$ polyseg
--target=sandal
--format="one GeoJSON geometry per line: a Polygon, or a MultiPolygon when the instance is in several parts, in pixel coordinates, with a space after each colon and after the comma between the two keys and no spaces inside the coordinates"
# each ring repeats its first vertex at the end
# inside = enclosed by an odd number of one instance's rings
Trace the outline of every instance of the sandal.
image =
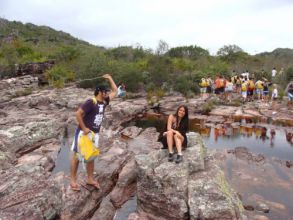
{"type": "Polygon", "coordinates": [[[98,190],[100,189],[100,186],[98,182],[90,182],[92,183],[86,182],[86,185],[94,187],[97,191],[98,190]]]}
{"type": "Polygon", "coordinates": [[[70,183],[70,186],[71,190],[78,192],[81,191],[81,190],[78,184],[74,183],[76,184],[70,183]]]}

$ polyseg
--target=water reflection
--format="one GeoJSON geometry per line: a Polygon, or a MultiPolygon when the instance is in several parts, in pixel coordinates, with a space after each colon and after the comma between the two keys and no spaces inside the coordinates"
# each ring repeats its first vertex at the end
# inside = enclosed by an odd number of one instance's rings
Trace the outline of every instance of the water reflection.
{"type": "Polygon", "coordinates": [[[287,128],[285,131],[286,139],[289,143],[291,143],[292,146],[293,144],[293,139],[292,141],[293,137],[293,132],[291,131],[292,132],[288,131],[287,132],[287,128]]]}
{"type": "MultiPolygon", "coordinates": [[[[244,202],[256,206],[257,201],[268,204],[271,208],[269,215],[270,219],[291,219],[289,217],[293,215],[293,199],[292,195],[293,191],[292,185],[293,175],[292,170],[287,167],[272,163],[268,163],[264,166],[255,166],[252,164],[247,164],[247,161],[235,159],[232,154],[228,154],[227,159],[223,161],[222,167],[230,183],[242,196],[244,202]]],[[[221,124],[209,124],[205,123],[206,119],[196,119],[190,120],[190,131],[194,131],[200,133],[206,146],[212,149],[221,149],[234,148],[240,146],[244,146],[254,153],[261,153],[268,159],[274,157],[284,161],[291,161],[293,157],[293,133],[292,128],[276,126],[274,125],[249,123],[249,120],[245,119],[235,122],[235,120],[229,120],[221,124]]],[[[132,124],[144,128],[151,126],[157,128],[158,132],[163,132],[167,118],[155,116],[150,120],[146,117],[132,124]]]]}
{"type": "MultiPolygon", "coordinates": [[[[219,149],[234,148],[240,146],[244,146],[254,153],[261,153],[269,157],[276,157],[287,160],[292,160],[293,156],[293,132],[291,128],[287,128],[266,124],[259,124],[249,123],[254,120],[248,119],[239,119],[236,123],[234,119],[229,119],[222,124],[210,124],[206,123],[206,118],[196,118],[189,121],[190,132],[191,131],[199,132],[202,136],[206,145],[210,148],[219,149]]],[[[144,128],[151,127],[156,127],[158,132],[164,132],[166,125],[167,119],[168,118],[162,115],[157,114],[153,115],[144,115],[144,117],[136,119],[127,125],[123,125],[126,127],[132,125],[144,128]]]]}
{"type": "MultiPolygon", "coordinates": [[[[203,127],[198,126],[196,129],[192,129],[194,131],[198,132],[204,137],[212,137],[211,133],[212,129],[214,133],[213,137],[216,143],[218,141],[219,137],[230,138],[239,134],[245,137],[249,138],[254,136],[256,140],[261,140],[263,144],[264,143],[269,140],[271,145],[269,146],[274,147],[275,143],[274,143],[276,135],[276,129],[274,128],[269,129],[265,127],[249,125],[244,125],[246,126],[241,125],[238,127],[233,126],[230,124],[225,124],[221,125],[216,125],[214,128],[205,126],[203,127]]],[[[285,140],[290,144],[293,145],[293,133],[285,130],[285,140]]],[[[192,126],[192,128],[194,128],[197,126],[192,126]]],[[[284,136],[282,137],[279,138],[283,138],[284,136]]]]}

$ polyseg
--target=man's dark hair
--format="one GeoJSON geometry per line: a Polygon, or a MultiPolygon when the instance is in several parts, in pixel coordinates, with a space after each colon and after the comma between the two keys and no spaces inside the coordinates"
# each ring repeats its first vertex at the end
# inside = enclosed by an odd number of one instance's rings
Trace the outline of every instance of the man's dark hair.
{"type": "Polygon", "coordinates": [[[100,85],[102,86],[98,86],[95,88],[94,95],[97,96],[99,92],[105,92],[110,91],[106,86],[100,85]]]}

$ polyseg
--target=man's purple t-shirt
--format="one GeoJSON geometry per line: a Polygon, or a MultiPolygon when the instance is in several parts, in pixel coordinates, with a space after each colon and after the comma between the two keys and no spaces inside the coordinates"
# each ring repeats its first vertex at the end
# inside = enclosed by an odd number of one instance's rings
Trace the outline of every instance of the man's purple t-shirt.
{"type": "Polygon", "coordinates": [[[88,99],[81,107],[85,114],[83,118],[84,123],[86,127],[93,131],[93,132],[98,133],[100,129],[103,119],[106,106],[109,104],[109,97],[107,97],[104,102],[100,102],[98,101],[96,105],[93,100],[94,99],[88,99]]]}

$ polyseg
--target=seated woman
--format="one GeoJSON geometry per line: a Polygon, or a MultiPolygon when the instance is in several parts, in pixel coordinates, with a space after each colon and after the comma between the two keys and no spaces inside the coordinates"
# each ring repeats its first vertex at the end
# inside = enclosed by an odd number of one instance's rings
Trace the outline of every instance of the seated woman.
{"type": "Polygon", "coordinates": [[[182,160],[182,147],[186,147],[187,145],[187,140],[186,133],[188,130],[188,109],[186,106],[182,105],[180,106],[179,106],[175,114],[173,114],[169,115],[167,125],[167,131],[163,133],[164,138],[166,136],[169,153],[168,161],[172,162],[174,160],[174,156],[173,145],[175,144],[177,151],[177,157],[175,161],[176,163],[180,163],[182,160]]]}

